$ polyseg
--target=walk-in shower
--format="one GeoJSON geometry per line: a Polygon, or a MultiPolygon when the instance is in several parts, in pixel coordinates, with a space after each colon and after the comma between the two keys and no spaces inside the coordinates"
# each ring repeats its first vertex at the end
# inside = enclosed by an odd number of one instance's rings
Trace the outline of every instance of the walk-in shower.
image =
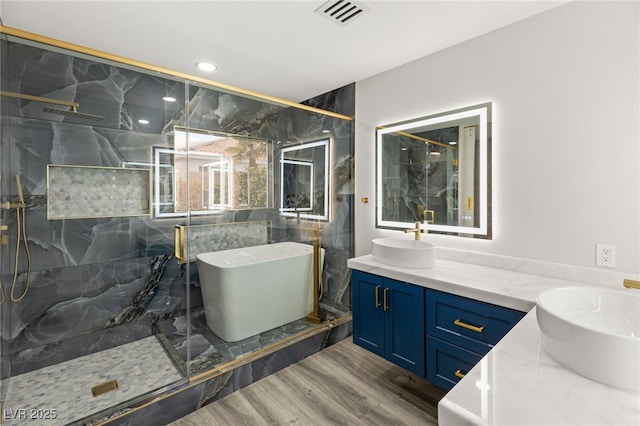
{"type": "MultiPolygon", "coordinates": [[[[22,413],[38,413],[50,424],[90,424],[152,412],[153,424],[168,422],[320,349],[348,331],[350,297],[347,259],[353,256],[353,134],[351,116],[241,91],[220,88],[213,82],[140,68],[140,64],[101,58],[99,52],[81,48],[77,52],[51,39],[45,44],[23,32],[1,26],[0,55],[0,203],[0,235],[0,274],[5,298],[0,307],[0,401],[4,413],[3,424],[23,424],[22,413]],[[305,319],[305,315],[235,342],[226,342],[207,327],[199,274],[195,262],[198,253],[288,242],[312,245],[312,234],[303,228],[322,229],[324,261],[320,276],[303,284],[312,290],[314,280],[321,289],[322,324],[305,319]],[[318,210],[301,214],[300,223],[281,209],[281,159],[287,160],[293,148],[316,163],[313,185],[304,188],[318,210]],[[322,139],[322,148],[301,150],[322,139]],[[154,412],[153,404],[170,404],[154,412]],[[168,95],[177,101],[163,101],[168,95]]],[[[338,99],[342,108],[353,95],[353,86],[313,102],[338,99]]],[[[149,419],[135,419],[127,424],[150,424],[149,419]]],[[[262,295],[266,301],[276,293],[267,289],[262,295]]]]}

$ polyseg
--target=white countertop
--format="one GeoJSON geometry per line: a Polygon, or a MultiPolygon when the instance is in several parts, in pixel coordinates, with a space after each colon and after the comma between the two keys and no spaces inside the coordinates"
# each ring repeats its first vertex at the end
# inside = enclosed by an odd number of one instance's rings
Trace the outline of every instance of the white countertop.
{"type": "Polygon", "coordinates": [[[440,402],[438,413],[440,425],[605,425],[640,425],[640,393],[616,389],[593,381],[575,373],[551,359],[541,347],[535,311],[535,299],[538,293],[547,289],[564,286],[583,286],[583,283],[440,259],[436,259],[436,266],[431,269],[404,269],[382,264],[372,259],[371,254],[348,260],[348,267],[418,285],[526,312],[530,311],[440,402]]]}
{"type": "Polygon", "coordinates": [[[380,263],[374,260],[370,254],[360,257],[349,259],[347,263],[348,267],[354,269],[433,289],[451,293],[481,301],[498,305],[525,312],[530,311],[535,305],[535,300],[538,294],[547,289],[565,286],[590,286],[581,283],[508,270],[453,261],[445,259],[437,259],[435,267],[427,269],[416,269],[400,268],[380,263]]]}

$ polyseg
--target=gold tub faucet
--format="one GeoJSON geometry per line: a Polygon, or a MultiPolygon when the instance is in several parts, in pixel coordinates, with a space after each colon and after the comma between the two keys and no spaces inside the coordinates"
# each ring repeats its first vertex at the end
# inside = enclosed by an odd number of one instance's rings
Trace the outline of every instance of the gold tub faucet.
{"type": "Polygon", "coordinates": [[[321,224],[318,220],[317,227],[301,227],[298,229],[303,230],[310,231],[313,248],[313,311],[305,318],[308,320],[315,323],[319,323],[324,320],[324,316],[319,307],[320,296],[323,291],[321,282],[322,270],[321,247],[321,243],[322,229],[321,224]]]}

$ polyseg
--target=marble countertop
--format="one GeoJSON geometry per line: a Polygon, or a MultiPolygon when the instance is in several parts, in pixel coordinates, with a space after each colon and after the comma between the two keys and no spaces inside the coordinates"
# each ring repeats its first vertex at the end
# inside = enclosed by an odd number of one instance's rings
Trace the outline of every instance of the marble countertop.
{"type": "Polygon", "coordinates": [[[593,381],[571,371],[550,358],[541,347],[535,311],[535,297],[543,290],[563,286],[583,286],[583,283],[441,259],[437,259],[435,268],[429,269],[404,269],[378,263],[369,255],[347,260],[350,268],[407,282],[518,310],[529,313],[439,402],[439,425],[606,425],[640,425],[640,393],[616,389],[593,381]]]}
{"type": "Polygon", "coordinates": [[[376,262],[370,254],[360,257],[349,259],[347,264],[349,268],[375,274],[429,288],[455,294],[484,302],[506,307],[524,312],[530,311],[535,305],[535,301],[538,294],[547,289],[565,286],[596,286],[588,284],[531,274],[437,258],[435,268],[423,269],[416,269],[400,268],[376,262]]]}

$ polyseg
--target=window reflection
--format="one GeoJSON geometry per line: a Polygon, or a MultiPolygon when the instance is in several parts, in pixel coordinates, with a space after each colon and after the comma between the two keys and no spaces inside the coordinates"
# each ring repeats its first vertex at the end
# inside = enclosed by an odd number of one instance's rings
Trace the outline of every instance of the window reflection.
{"type": "Polygon", "coordinates": [[[183,216],[189,211],[193,214],[211,214],[231,209],[268,208],[268,147],[269,141],[235,135],[225,135],[212,132],[187,130],[176,128],[174,132],[174,149],[154,148],[154,210],[157,217],[183,216]]]}

